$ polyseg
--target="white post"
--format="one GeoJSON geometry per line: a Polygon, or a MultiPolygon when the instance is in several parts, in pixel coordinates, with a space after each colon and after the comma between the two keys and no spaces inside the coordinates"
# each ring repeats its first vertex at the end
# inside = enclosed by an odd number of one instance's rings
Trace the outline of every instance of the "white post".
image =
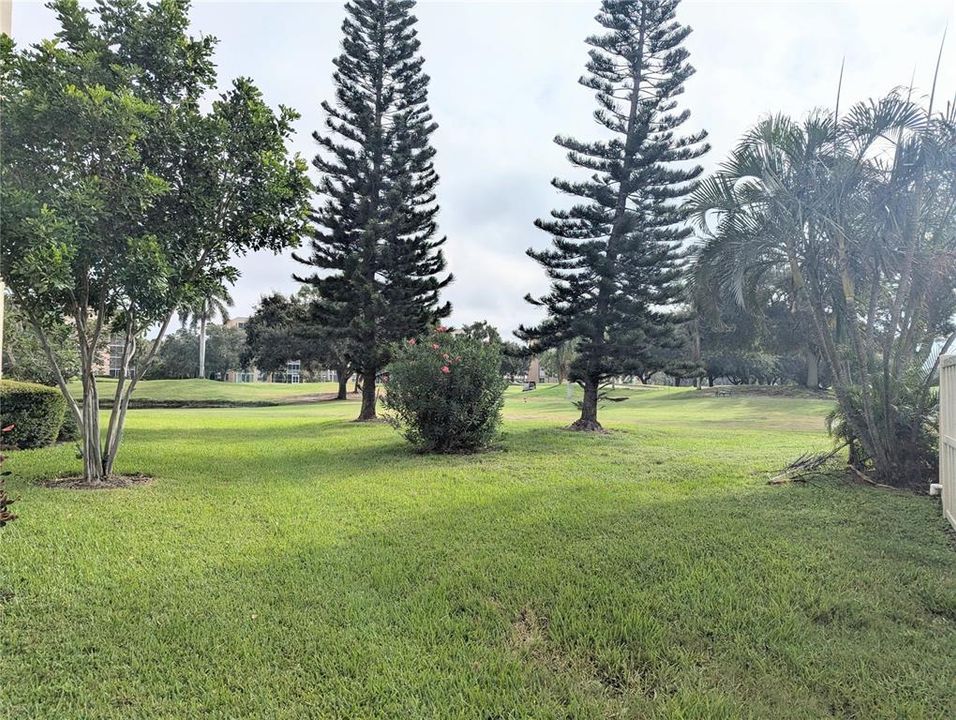
{"type": "Polygon", "coordinates": [[[939,372],[940,433],[939,442],[939,481],[942,487],[942,502],[944,514],[956,530],[956,355],[948,355],[941,358],[939,372]]]}

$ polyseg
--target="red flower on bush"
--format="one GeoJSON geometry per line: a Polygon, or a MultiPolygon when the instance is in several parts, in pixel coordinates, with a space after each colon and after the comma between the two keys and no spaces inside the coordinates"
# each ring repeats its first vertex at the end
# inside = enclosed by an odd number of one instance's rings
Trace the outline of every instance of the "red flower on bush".
{"type": "Polygon", "coordinates": [[[446,327],[442,325],[438,325],[435,330],[435,331],[439,333],[443,333],[447,332],[447,328],[446,327]]]}
{"type": "Polygon", "coordinates": [[[408,344],[413,346],[416,344],[416,340],[415,338],[411,338],[408,340],[408,344]]]}
{"type": "Polygon", "coordinates": [[[432,343],[431,347],[435,350],[438,350],[440,346],[436,343],[432,343]]]}
{"type": "Polygon", "coordinates": [[[449,374],[450,372],[450,368],[446,365],[441,367],[441,372],[443,372],[445,374],[449,374]]]}

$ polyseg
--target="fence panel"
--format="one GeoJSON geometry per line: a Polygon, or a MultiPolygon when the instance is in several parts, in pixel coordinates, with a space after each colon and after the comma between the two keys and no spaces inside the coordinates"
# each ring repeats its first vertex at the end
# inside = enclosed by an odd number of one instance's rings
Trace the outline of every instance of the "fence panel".
{"type": "Polygon", "coordinates": [[[940,365],[940,389],[939,393],[940,409],[940,482],[942,486],[942,501],[944,514],[956,530],[956,354],[942,358],[940,365]]]}

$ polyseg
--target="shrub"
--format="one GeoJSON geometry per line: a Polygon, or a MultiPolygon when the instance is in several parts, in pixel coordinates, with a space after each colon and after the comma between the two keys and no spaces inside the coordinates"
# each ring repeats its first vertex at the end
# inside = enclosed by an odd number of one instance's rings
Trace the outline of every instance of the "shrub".
{"type": "MultiPolygon", "coordinates": [[[[895,451],[891,466],[893,485],[920,488],[937,477],[939,472],[939,402],[926,380],[926,370],[916,366],[892,381],[896,387],[897,401],[888,417],[884,408],[877,402],[882,386],[882,380],[878,380],[875,387],[870,390],[874,416],[882,432],[887,434],[895,451]]],[[[849,465],[865,473],[874,473],[877,465],[859,437],[853,431],[849,413],[856,415],[857,426],[863,426],[865,389],[855,387],[850,389],[827,418],[827,427],[832,437],[849,446],[849,465]]]]}
{"type": "Polygon", "coordinates": [[[486,447],[495,438],[500,421],[504,390],[507,384],[501,373],[502,354],[500,344],[448,333],[440,328],[421,341],[411,340],[399,349],[388,369],[388,378],[385,384],[384,406],[390,411],[388,420],[399,428],[410,442],[423,451],[441,453],[470,452],[486,447]]]}
{"type": "Polygon", "coordinates": [[[33,383],[4,380],[0,382],[0,426],[13,426],[12,430],[6,434],[5,443],[18,448],[35,448],[52,444],[56,439],[62,425],[66,408],[66,402],[58,389],[33,383]]]}

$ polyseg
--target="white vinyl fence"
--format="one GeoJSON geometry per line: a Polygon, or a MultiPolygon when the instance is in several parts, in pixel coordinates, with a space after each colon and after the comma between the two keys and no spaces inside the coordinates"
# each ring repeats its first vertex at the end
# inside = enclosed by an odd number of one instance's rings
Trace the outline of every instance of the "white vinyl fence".
{"type": "Polygon", "coordinates": [[[940,364],[940,390],[939,394],[940,408],[940,482],[942,486],[942,501],[944,514],[956,530],[956,354],[942,357],[940,364]]]}

